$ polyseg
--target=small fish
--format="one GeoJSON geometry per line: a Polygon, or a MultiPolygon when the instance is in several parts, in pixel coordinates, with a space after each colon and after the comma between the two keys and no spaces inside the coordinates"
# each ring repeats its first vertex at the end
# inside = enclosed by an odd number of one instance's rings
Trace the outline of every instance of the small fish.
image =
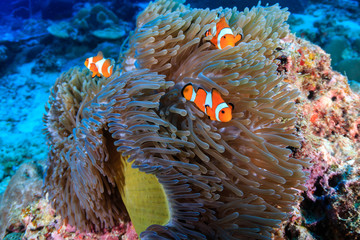
{"type": "Polygon", "coordinates": [[[105,59],[103,56],[103,54],[100,50],[97,55],[98,56],[91,57],[86,59],[84,65],[91,71],[93,72],[92,77],[94,77],[97,75],[99,78],[102,74],[105,77],[110,77],[112,74],[113,73],[114,61],[113,59],[105,59]]]}
{"type": "Polygon", "coordinates": [[[199,87],[196,92],[192,84],[193,83],[187,83],[183,88],[181,92],[183,97],[187,100],[194,102],[197,107],[208,115],[211,120],[216,120],[222,122],[229,122],[232,118],[232,112],[234,108],[234,105],[230,103],[225,103],[220,94],[218,90],[213,88],[210,93],[199,87]]]}
{"type": "Polygon", "coordinates": [[[213,37],[210,41],[213,45],[219,49],[222,49],[226,47],[226,46],[230,46],[234,47],[236,43],[242,39],[242,35],[239,34],[235,37],[231,29],[226,21],[225,17],[222,17],[213,28],[206,31],[205,36],[213,36],[213,37]]]}

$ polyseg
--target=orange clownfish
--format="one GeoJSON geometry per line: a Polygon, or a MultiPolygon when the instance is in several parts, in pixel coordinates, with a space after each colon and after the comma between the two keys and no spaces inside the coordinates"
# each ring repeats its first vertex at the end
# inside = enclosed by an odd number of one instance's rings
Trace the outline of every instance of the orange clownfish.
{"type": "Polygon", "coordinates": [[[216,47],[219,49],[222,49],[228,46],[234,47],[236,43],[242,39],[242,36],[239,34],[235,37],[231,29],[226,21],[225,17],[222,17],[213,28],[206,31],[205,36],[213,36],[213,38],[209,41],[216,47]]]}
{"type": "Polygon", "coordinates": [[[219,91],[213,88],[210,93],[199,87],[196,92],[192,84],[193,83],[188,83],[183,87],[182,91],[182,95],[185,99],[195,103],[195,104],[199,109],[207,114],[211,120],[216,120],[222,122],[229,122],[232,118],[232,112],[234,108],[233,104],[229,103],[225,103],[220,94],[219,91]]]}
{"type": "Polygon", "coordinates": [[[91,71],[93,72],[92,77],[94,77],[97,75],[99,78],[102,74],[105,77],[109,77],[112,75],[113,71],[114,64],[114,60],[106,59],[103,56],[103,54],[100,50],[97,55],[98,56],[87,58],[84,63],[87,68],[91,71]]]}

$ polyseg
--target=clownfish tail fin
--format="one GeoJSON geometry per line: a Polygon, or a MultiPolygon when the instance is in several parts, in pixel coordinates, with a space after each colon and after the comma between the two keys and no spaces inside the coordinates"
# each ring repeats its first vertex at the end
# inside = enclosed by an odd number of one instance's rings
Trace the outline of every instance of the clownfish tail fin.
{"type": "Polygon", "coordinates": [[[110,66],[111,64],[111,60],[110,59],[106,59],[104,63],[103,63],[106,68],[110,66]]]}
{"type": "Polygon", "coordinates": [[[185,85],[182,89],[181,94],[186,100],[190,100],[192,97],[193,91],[193,87],[192,83],[189,83],[185,85]]]}
{"type": "Polygon", "coordinates": [[[111,65],[110,68],[110,72],[109,70],[110,77],[112,75],[113,71],[114,65],[111,65]]]}

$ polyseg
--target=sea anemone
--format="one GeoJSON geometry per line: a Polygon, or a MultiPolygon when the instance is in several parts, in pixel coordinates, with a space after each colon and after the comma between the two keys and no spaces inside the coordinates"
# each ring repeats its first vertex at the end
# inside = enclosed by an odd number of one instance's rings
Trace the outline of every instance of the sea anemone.
{"type": "Polygon", "coordinates": [[[122,67],[109,79],[92,80],[90,76],[73,69],[60,77],[53,89],[45,117],[50,148],[48,173],[46,177],[45,188],[57,212],[70,224],[82,229],[93,229],[98,230],[112,226],[118,222],[131,220],[142,239],[228,239],[235,238],[270,239],[272,230],[277,227],[301,198],[299,191],[303,190],[306,177],[303,167],[309,165],[306,160],[289,157],[293,152],[289,149],[300,147],[299,138],[294,134],[296,90],[290,90],[277,70],[279,40],[288,34],[288,26],[285,21],[290,13],[276,5],[267,8],[259,6],[239,12],[235,9],[192,9],[181,2],[160,0],[150,4],[137,19],[137,27],[129,42],[129,49],[122,54],[122,67]],[[190,82],[207,90],[216,88],[227,102],[234,103],[233,120],[227,122],[210,121],[196,106],[182,98],[180,92],[183,86],[190,82]],[[242,33],[244,38],[234,47],[216,49],[203,34],[216,24],[215,18],[218,12],[227,19],[235,34],[242,33]]]}

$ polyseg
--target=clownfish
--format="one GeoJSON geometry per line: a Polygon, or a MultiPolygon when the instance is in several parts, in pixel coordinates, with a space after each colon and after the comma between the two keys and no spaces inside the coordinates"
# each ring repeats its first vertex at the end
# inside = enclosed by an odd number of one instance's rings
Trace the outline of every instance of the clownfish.
{"type": "Polygon", "coordinates": [[[231,29],[226,21],[225,17],[222,17],[213,28],[208,30],[205,32],[205,36],[213,36],[213,38],[209,41],[216,47],[219,49],[222,49],[228,46],[234,47],[236,43],[242,39],[242,35],[239,34],[235,37],[231,29]]]}
{"type": "Polygon", "coordinates": [[[183,88],[181,92],[182,95],[185,99],[195,103],[195,104],[199,109],[207,114],[211,120],[216,120],[222,122],[229,122],[232,118],[232,112],[234,108],[234,105],[230,103],[225,103],[220,94],[218,90],[213,88],[210,93],[199,87],[196,92],[192,84],[193,83],[187,83],[183,88]]]}
{"type": "Polygon", "coordinates": [[[102,74],[105,77],[110,77],[112,74],[113,73],[114,61],[113,59],[105,59],[103,56],[103,54],[100,50],[97,55],[98,56],[91,57],[86,59],[84,63],[85,66],[93,73],[91,77],[95,77],[97,75],[99,78],[102,74]]]}

